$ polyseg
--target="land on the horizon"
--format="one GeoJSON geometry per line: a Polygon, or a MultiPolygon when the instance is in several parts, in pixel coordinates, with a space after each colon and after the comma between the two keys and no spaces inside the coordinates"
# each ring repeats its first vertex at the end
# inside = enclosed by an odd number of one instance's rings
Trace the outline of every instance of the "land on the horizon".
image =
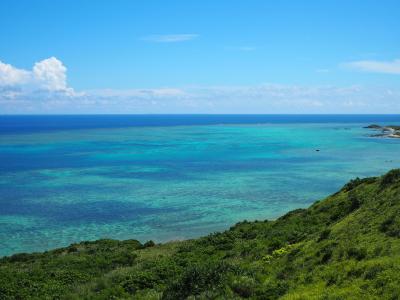
{"type": "Polygon", "coordinates": [[[396,138],[400,138],[400,126],[396,125],[389,125],[383,126],[375,124],[371,124],[371,125],[365,127],[365,128],[380,131],[380,133],[370,135],[373,137],[381,137],[396,138]]]}

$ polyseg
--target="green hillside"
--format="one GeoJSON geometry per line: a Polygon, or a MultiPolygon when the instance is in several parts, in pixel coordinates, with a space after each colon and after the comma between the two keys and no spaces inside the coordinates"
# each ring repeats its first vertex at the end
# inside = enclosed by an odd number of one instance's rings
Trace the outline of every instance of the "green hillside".
{"type": "Polygon", "coordinates": [[[74,244],[68,247],[37,254],[20,254],[0,259],[0,299],[204,299],[278,299],[400,299],[400,168],[378,178],[357,179],[348,183],[338,192],[306,209],[298,209],[287,214],[275,221],[241,222],[224,232],[193,240],[155,245],[151,241],[143,245],[133,240],[124,241],[104,240],[74,244]]]}

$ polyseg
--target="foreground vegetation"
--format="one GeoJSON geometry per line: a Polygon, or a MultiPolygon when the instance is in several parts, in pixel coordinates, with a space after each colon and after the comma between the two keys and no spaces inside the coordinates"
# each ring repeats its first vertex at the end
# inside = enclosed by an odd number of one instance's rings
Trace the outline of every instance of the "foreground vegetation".
{"type": "Polygon", "coordinates": [[[238,299],[242,298],[261,299],[400,299],[400,170],[393,170],[380,178],[355,179],[344,186],[339,192],[307,208],[293,211],[275,221],[241,222],[224,232],[193,240],[155,245],[151,241],[143,245],[134,240],[123,241],[105,240],[75,244],[57,250],[34,254],[20,254],[0,259],[0,299],[216,299],[238,299]]]}

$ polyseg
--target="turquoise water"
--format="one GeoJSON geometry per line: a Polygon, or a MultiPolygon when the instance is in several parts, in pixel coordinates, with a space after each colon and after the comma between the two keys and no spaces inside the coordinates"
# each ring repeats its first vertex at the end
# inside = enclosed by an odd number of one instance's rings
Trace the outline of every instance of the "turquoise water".
{"type": "Polygon", "coordinates": [[[363,128],[364,123],[298,123],[294,124],[252,124],[132,127],[120,128],[104,128],[2,133],[0,141],[0,255],[44,250],[67,245],[73,242],[103,238],[153,240],[158,242],[195,237],[224,229],[241,220],[273,219],[295,208],[305,207],[337,190],[351,178],[382,174],[392,168],[400,167],[400,140],[367,137],[371,132],[363,128]]]}

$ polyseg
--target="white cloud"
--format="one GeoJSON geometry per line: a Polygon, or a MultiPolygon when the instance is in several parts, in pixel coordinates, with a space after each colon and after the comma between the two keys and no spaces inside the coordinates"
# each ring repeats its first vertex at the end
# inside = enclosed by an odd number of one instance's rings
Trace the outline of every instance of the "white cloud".
{"type": "Polygon", "coordinates": [[[175,88],[159,88],[155,89],[130,89],[122,90],[108,89],[98,90],[86,91],[86,95],[102,97],[127,98],[153,98],[176,97],[182,97],[186,95],[185,91],[181,89],[175,88]]]}
{"type": "Polygon", "coordinates": [[[168,34],[166,35],[151,35],[143,38],[143,40],[150,41],[148,42],[167,43],[180,42],[192,40],[198,37],[198,34],[168,34]]]}
{"type": "Polygon", "coordinates": [[[391,74],[400,74],[400,59],[396,59],[392,61],[385,61],[367,60],[357,61],[346,63],[343,65],[346,67],[366,72],[382,73],[391,74]]]}
{"type": "Polygon", "coordinates": [[[49,58],[36,63],[33,68],[33,76],[38,83],[44,88],[52,91],[63,90],[67,90],[66,73],[67,69],[66,68],[61,61],[54,57],[49,58]]]}
{"type": "Polygon", "coordinates": [[[30,79],[30,72],[25,70],[15,68],[12,65],[6,64],[0,61],[0,86],[12,86],[27,83],[30,79]]]}
{"type": "Polygon", "coordinates": [[[43,91],[59,91],[69,93],[73,93],[73,90],[67,86],[66,68],[61,61],[54,57],[51,57],[35,63],[32,70],[19,69],[11,65],[0,62],[0,87],[7,88],[7,90],[19,91],[21,93],[31,93],[42,90],[43,91]]]}
{"type": "Polygon", "coordinates": [[[267,84],[240,86],[202,86],[166,87],[147,89],[109,89],[89,90],[77,92],[67,85],[66,67],[57,58],[49,58],[36,63],[32,70],[19,69],[4,63],[0,63],[0,113],[177,113],[390,113],[400,110],[400,87],[382,88],[368,86],[308,86],[267,84]]]}

